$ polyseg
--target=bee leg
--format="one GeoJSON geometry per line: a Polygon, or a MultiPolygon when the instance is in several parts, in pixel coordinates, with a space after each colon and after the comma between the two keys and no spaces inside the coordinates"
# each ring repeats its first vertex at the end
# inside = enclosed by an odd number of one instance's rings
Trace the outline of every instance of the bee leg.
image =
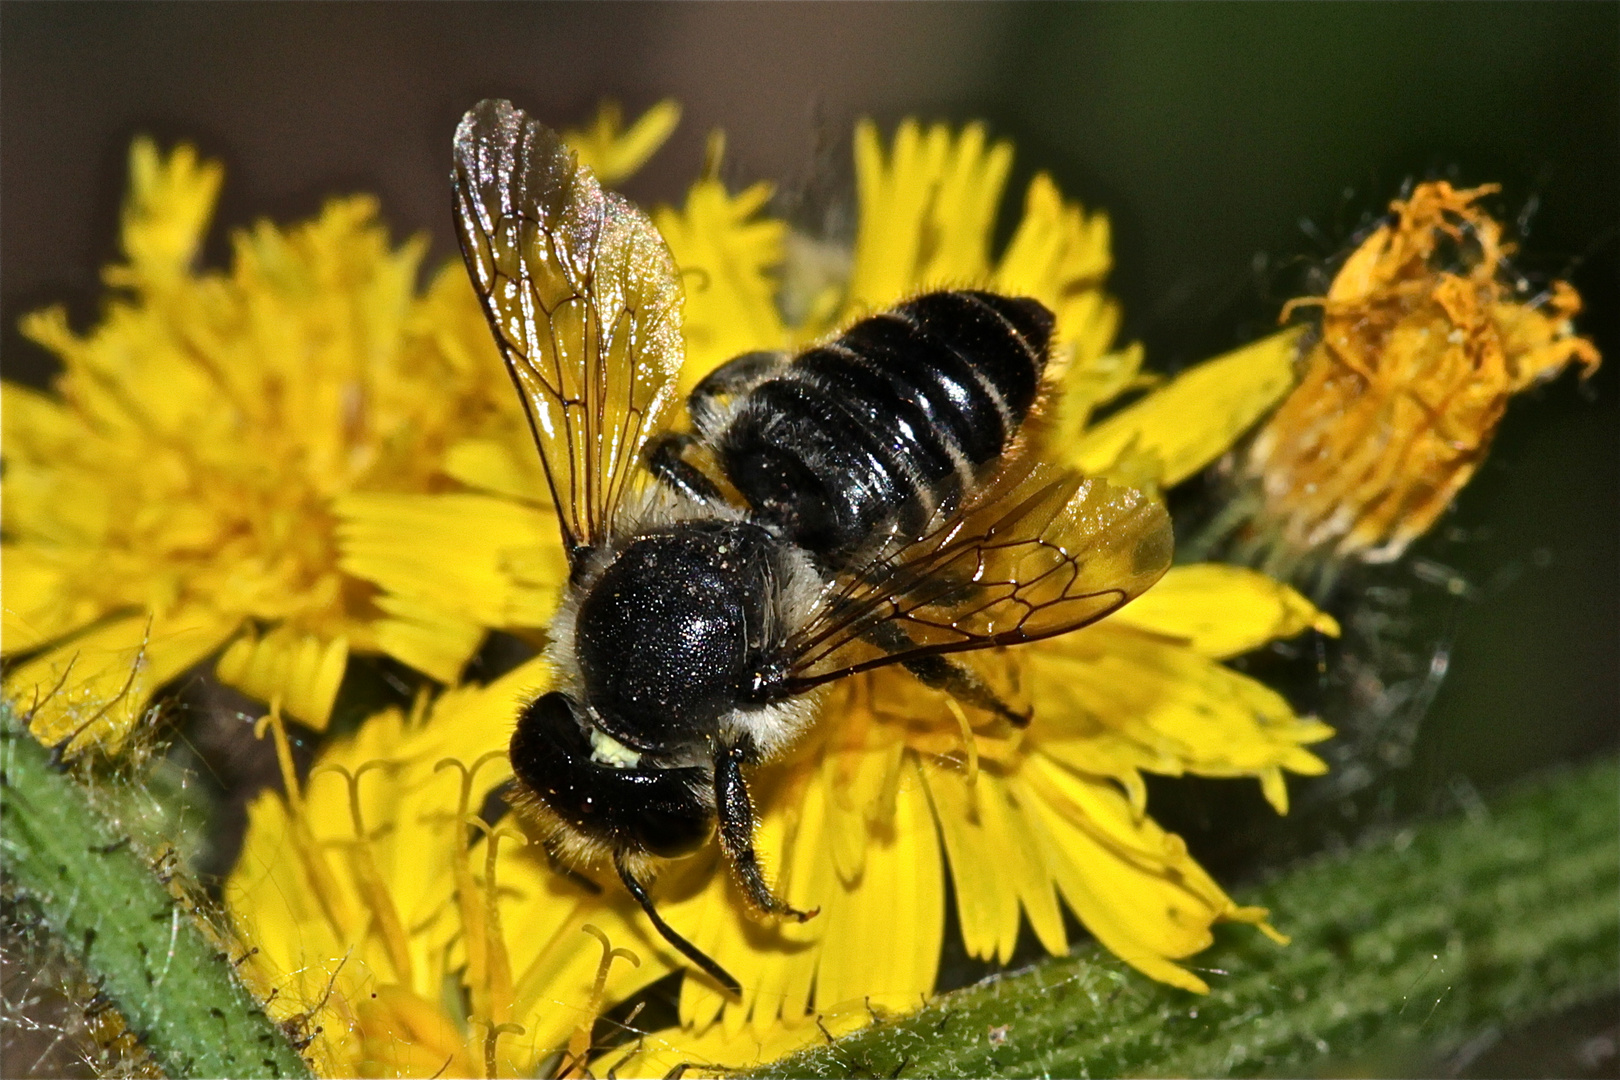
{"type": "MultiPolygon", "coordinates": [[[[927,686],[944,691],[962,702],[996,714],[1016,728],[1027,727],[1031,719],[1029,714],[1016,711],[1007,704],[970,668],[945,656],[931,655],[902,661],[902,666],[927,686]]],[[[902,628],[891,623],[879,623],[866,632],[867,638],[891,653],[913,648],[915,644],[902,628]]]]}
{"type": "Polygon", "coordinates": [[[757,351],[742,354],[723,363],[698,382],[688,396],[687,407],[694,427],[703,437],[713,434],[723,426],[726,411],[718,399],[725,397],[734,397],[750,388],[787,362],[789,354],[776,351],[757,351]]]}
{"type": "Polygon", "coordinates": [[[819,913],[819,907],[806,912],[793,908],[771,892],[765,880],[754,845],[754,824],[752,806],[741,767],[752,758],[752,746],[745,744],[719,747],[715,759],[715,789],[720,841],[730,861],[737,880],[751,903],[761,912],[793,918],[802,923],[819,913]]]}
{"type": "Polygon", "coordinates": [[[643,453],[644,464],[658,482],[702,504],[711,505],[722,501],[721,493],[711,480],[699,470],[684,460],[683,455],[686,449],[697,441],[692,435],[674,432],[665,432],[649,441],[643,453]]]}
{"type": "Polygon", "coordinates": [[[996,714],[1016,728],[1026,728],[1032,719],[1029,714],[1016,711],[1008,705],[974,672],[966,666],[942,656],[926,656],[912,660],[903,661],[903,666],[926,685],[943,691],[963,702],[996,714]]]}

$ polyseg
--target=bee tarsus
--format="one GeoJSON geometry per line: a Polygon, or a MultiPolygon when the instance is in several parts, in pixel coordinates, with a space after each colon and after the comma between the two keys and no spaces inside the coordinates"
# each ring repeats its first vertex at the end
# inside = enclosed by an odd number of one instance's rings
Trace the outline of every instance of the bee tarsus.
{"type": "Polygon", "coordinates": [[[765,880],[755,849],[753,808],[742,770],[743,764],[752,764],[753,753],[750,745],[745,742],[721,748],[715,758],[715,796],[719,837],[738,881],[750,903],[763,913],[791,918],[802,924],[819,913],[819,908],[808,911],[796,909],[774,895],[765,880]]]}

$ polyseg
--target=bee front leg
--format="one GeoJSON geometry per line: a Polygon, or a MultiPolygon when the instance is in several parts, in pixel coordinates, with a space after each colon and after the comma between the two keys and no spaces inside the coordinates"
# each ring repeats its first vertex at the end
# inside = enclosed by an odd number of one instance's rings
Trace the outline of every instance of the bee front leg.
{"type": "Polygon", "coordinates": [[[764,877],[754,845],[754,826],[753,809],[741,767],[752,758],[751,745],[720,746],[715,758],[714,782],[720,841],[733,869],[736,879],[750,902],[761,912],[793,918],[802,923],[819,913],[819,907],[806,912],[794,908],[772,893],[764,877]]]}

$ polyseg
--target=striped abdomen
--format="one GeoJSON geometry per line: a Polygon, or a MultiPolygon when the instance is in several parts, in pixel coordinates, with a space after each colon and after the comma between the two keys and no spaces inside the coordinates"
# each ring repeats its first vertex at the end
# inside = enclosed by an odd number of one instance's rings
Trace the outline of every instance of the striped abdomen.
{"type": "Polygon", "coordinates": [[[836,568],[878,534],[917,536],[937,512],[953,510],[1008,446],[1035,401],[1053,327],[1053,315],[1037,301],[970,291],[931,293],[859,323],[834,342],[803,353],[746,392],[718,440],[721,459],[729,479],[749,501],[760,521],[777,527],[794,542],[836,568]]]}

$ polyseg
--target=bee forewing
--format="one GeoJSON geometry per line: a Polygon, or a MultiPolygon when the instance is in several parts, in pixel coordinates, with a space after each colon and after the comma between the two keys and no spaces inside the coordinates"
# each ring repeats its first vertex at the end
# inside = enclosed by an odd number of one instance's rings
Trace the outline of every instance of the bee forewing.
{"type": "Polygon", "coordinates": [[[606,192],[553,132],[504,101],[485,100],[465,115],[455,133],[453,182],[458,235],[472,281],[525,408],[559,514],[570,558],[605,541],[646,441],[662,427],[681,364],[681,287],[672,254],[647,216],[618,194],[606,192]]]}
{"type": "Polygon", "coordinates": [[[830,592],[816,616],[796,638],[791,684],[804,689],[856,672],[930,655],[1018,644],[1066,633],[1107,616],[1151,586],[1170,566],[1174,541],[1164,503],[1149,493],[1045,465],[1033,465],[982,502],[900,550],[881,555],[830,592]],[[903,630],[904,638],[879,627],[886,623],[903,630]]]}

